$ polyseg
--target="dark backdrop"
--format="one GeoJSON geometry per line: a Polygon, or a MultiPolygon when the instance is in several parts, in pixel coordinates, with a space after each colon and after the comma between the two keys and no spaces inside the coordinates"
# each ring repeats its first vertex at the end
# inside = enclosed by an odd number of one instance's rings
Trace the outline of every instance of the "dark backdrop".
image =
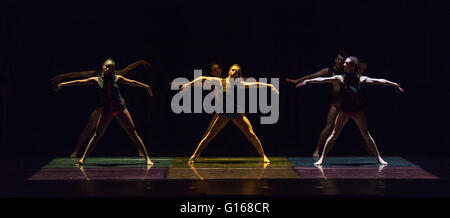
{"type": "MultiPolygon", "coordinates": [[[[280,121],[273,125],[259,125],[259,115],[249,115],[256,133],[260,139],[268,156],[286,156],[311,155],[325,122],[329,106],[329,85],[309,85],[299,90],[284,82],[284,77],[299,77],[331,65],[337,50],[345,50],[368,61],[368,76],[396,81],[406,90],[404,94],[397,94],[394,88],[382,86],[364,86],[363,93],[370,130],[378,145],[382,155],[408,156],[448,156],[450,150],[448,132],[449,88],[449,4],[435,1],[269,1],[169,1],[128,1],[120,3],[104,2],[5,2],[1,8],[1,91],[2,95],[1,154],[2,160],[14,166],[24,166],[35,161],[46,161],[54,157],[68,156],[98,99],[95,87],[68,87],[57,93],[52,92],[49,79],[57,74],[99,68],[107,57],[114,58],[119,69],[141,58],[153,65],[150,71],[140,68],[127,76],[148,84],[153,88],[154,96],[149,98],[143,89],[123,86],[122,90],[138,131],[152,156],[190,156],[208,125],[212,114],[174,114],[170,107],[170,99],[176,92],[170,90],[168,83],[177,77],[193,78],[194,69],[206,68],[210,60],[223,59],[225,71],[232,63],[239,63],[248,77],[280,77],[280,121]]],[[[204,152],[204,156],[252,156],[258,154],[235,126],[229,123],[204,152]]],[[[113,122],[91,156],[135,156],[137,150],[117,123],[113,122]]],[[[364,155],[361,138],[354,123],[349,121],[331,154],[338,155],[364,155]]]]}

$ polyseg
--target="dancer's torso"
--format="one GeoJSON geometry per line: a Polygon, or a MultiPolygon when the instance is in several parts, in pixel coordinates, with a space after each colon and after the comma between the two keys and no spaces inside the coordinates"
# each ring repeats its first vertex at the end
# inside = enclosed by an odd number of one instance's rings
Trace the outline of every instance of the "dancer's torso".
{"type": "MultiPolygon", "coordinates": [[[[341,88],[339,83],[331,83],[331,101],[330,103],[338,106],[339,105],[341,104],[341,92],[340,94],[341,88]]],[[[326,77],[330,77],[340,74],[331,67],[328,68],[328,75],[327,73],[326,77]]]]}
{"type": "Polygon", "coordinates": [[[363,104],[361,100],[360,93],[360,80],[359,76],[354,73],[352,74],[346,73],[343,75],[344,79],[344,83],[341,84],[341,92],[342,102],[341,107],[344,112],[357,112],[362,110],[363,104]]]}
{"type": "Polygon", "coordinates": [[[98,89],[100,96],[100,104],[103,105],[105,111],[114,114],[116,114],[120,111],[124,110],[126,107],[125,102],[122,96],[121,95],[118,83],[118,79],[117,75],[115,75],[111,78],[105,78],[102,76],[98,76],[98,89]]]}
{"type": "MultiPolygon", "coordinates": [[[[221,101],[223,104],[222,109],[222,113],[218,113],[220,114],[224,114],[231,118],[236,117],[239,113],[239,111],[244,112],[245,108],[245,97],[243,100],[244,102],[242,102],[238,101],[238,93],[240,88],[245,88],[240,86],[236,87],[238,88],[232,87],[233,90],[227,88],[231,86],[231,82],[229,77],[225,79],[221,79],[221,83],[223,95],[216,95],[217,100],[221,101]],[[233,108],[233,112],[228,112],[226,107],[233,108]],[[227,96],[229,97],[228,99],[226,95],[233,95],[231,100],[230,98],[231,96],[227,96]],[[243,103],[244,105],[241,104],[243,103]]],[[[246,91],[244,90],[240,90],[244,92],[246,91]]]]}

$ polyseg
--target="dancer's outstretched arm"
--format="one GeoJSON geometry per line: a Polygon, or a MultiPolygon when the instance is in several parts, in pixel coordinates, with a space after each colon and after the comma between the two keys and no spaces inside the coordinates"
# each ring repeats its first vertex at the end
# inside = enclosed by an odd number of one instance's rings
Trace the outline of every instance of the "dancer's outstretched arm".
{"type": "Polygon", "coordinates": [[[373,84],[382,85],[391,86],[395,87],[397,91],[404,92],[404,91],[397,83],[389,81],[390,80],[382,79],[370,78],[366,76],[361,76],[360,78],[360,82],[363,83],[373,84]]]}
{"type": "MultiPolygon", "coordinates": [[[[63,80],[61,79],[84,77],[84,78],[91,77],[95,75],[95,70],[88,70],[90,71],[71,72],[57,75],[51,78],[51,83],[54,85],[61,82],[63,80]]],[[[144,60],[139,60],[130,64],[126,67],[122,69],[116,71],[117,76],[118,75],[124,75],[131,71],[135,69],[139,66],[142,65],[147,69],[151,67],[149,63],[144,60]]]]}
{"type": "Polygon", "coordinates": [[[221,79],[216,77],[212,77],[202,76],[200,77],[199,77],[181,86],[180,87],[180,91],[181,91],[185,88],[193,84],[195,85],[199,84],[197,85],[201,85],[204,83],[202,82],[209,81],[220,81],[221,79]]]}
{"type": "Polygon", "coordinates": [[[123,84],[127,84],[132,86],[145,88],[151,97],[153,95],[150,86],[149,86],[145,84],[134,80],[128,79],[122,76],[118,75],[118,82],[122,83],[123,84]]]}
{"type": "Polygon", "coordinates": [[[151,65],[147,62],[146,61],[141,59],[142,60],[139,60],[130,64],[126,67],[124,69],[118,70],[116,72],[117,75],[125,75],[129,72],[135,69],[141,65],[143,65],[147,70],[150,69],[151,65]]]}
{"type": "Polygon", "coordinates": [[[242,82],[245,87],[248,88],[263,86],[271,88],[271,90],[278,94],[279,94],[279,91],[271,84],[264,83],[260,82],[242,82]]]}
{"type": "Polygon", "coordinates": [[[65,82],[61,83],[56,86],[55,91],[59,91],[62,87],[67,86],[71,86],[88,85],[93,85],[97,83],[97,77],[91,77],[87,79],[77,80],[75,80],[67,82],[65,82]]]}
{"type": "Polygon", "coordinates": [[[327,77],[321,77],[313,79],[309,79],[305,80],[302,82],[296,85],[296,87],[300,87],[304,86],[309,83],[328,83],[339,82],[343,83],[343,77],[340,75],[335,75],[337,76],[327,77]]]}
{"type": "Polygon", "coordinates": [[[315,73],[301,77],[301,78],[293,80],[295,79],[286,78],[285,80],[287,81],[287,82],[295,84],[303,81],[308,79],[312,79],[314,78],[326,76],[328,73],[328,68],[324,68],[319,71],[315,73]]]}
{"type": "Polygon", "coordinates": [[[91,70],[87,71],[73,72],[57,75],[51,78],[51,82],[53,86],[54,85],[59,83],[63,80],[61,79],[70,78],[85,77],[83,78],[91,77],[95,75],[95,70],[91,70]]]}

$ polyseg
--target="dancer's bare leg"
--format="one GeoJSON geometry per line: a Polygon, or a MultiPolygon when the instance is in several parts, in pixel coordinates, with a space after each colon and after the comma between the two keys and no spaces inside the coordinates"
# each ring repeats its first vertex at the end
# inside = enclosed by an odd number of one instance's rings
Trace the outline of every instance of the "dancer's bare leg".
{"type": "Polygon", "coordinates": [[[144,144],[143,142],[137,133],[135,129],[135,127],[130,114],[128,110],[124,109],[123,111],[119,113],[116,117],[116,119],[124,130],[125,130],[128,135],[133,142],[142,152],[145,156],[147,163],[147,165],[152,165],[153,163],[150,159],[144,144]]]}
{"type": "Polygon", "coordinates": [[[373,149],[372,151],[372,147],[368,146],[366,142],[365,143],[364,138],[362,144],[362,145],[367,154],[376,156],[376,153],[373,149]]]}
{"type": "Polygon", "coordinates": [[[380,155],[374,140],[371,136],[368,130],[368,125],[366,117],[364,113],[363,112],[359,112],[354,116],[352,117],[359,129],[366,144],[369,148],[374,154],[377,158],[377,159],[380,164],[387,165],[388,163],[383,160],[380,155]]]}
{"type": "Polygon", "coordinates": [[[270,163],[270,161],[266,156],[265,154],[261,143],[254,132],[250,122],[246,116],[242,114],[241,114],[236,117],[232,119],[232,121],[241,131],[247,138],[249,142],[253,145],[263,159],[265,163],[270,163]]]}
{"type": "Polygon", "coordinates": [[[336,119],[332,133],[330,135],[326,141],[321,155],[318,161],[315,162],[314,165],[321,165],[323,162],[325,156],[330,150],[333,146],[336,140],[340,134],[343,128],[347,122],[349,118],[343,111],[340,111],[337,116],[336,119]]]}
{"type": "Polygon", "coordinates": [[[102,112],[103,108],[102,106],[98,106],[92,111],[89,117],[88,123],[87,124],[82,131],[78,139],[76,146],[74,150],[70,155],[71,158],[74,158],[78,156],[78,153],[81,147],[86,141],[88,138],[90,134],[95,128],[98,122],[100,116],[102,112]]]}
{"type": "Polygon", "coordinates": [[[227,117],[223,115],[218,114],[218,115],[212,126],[209,131],[205,134],[204,138],[201,140],[194,153],[190,158],[188,162],[188,163],[192,163],[193,162],[195,158],[199,157],[201,153],[206,147],[216,136],[229,121],[230,119],[227,117]]]}
{"type": "Polygon", "coordinates": [[[83,155],[76,165],[78,166],[83,165],[86,158],[92,151],[93,149],[96,145],[98,141],[103,135],[105,131],[109,125],[112,119],[112,115],[108,113],[102,113],[98,121],[95,132],[88,144],[85,150],[83,155]]]}
{"type": "Polygon", "coordinates": [[[320,132],[318,143],[313,154],[313,157],[317,158],[319,157],[319,153],[322,146],[325,142],[328,137],[334,126],[334,122],[335,122],[338,111],[338,110],[335,105],[331,105],[327,116],[327,122],[325,128],[320,132]]]}
{"type": "Polygon", "coordinates": [[[207,129],[202,137],[203,139],[206,135],[208,131],[209,132],[211,128],[216,120],[218,116],[218,115],[219,114],[215,113],[211,120],[207,129]]]}

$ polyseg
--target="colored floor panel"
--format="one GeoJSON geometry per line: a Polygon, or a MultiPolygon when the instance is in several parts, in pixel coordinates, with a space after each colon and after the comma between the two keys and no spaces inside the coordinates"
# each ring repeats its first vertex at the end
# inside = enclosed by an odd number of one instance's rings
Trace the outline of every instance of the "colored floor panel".
{"type": "MultiPolygon", "coordinates": [[[[350,167],[348,166],[357,167],[378,167],[379,165],[376,158],[372,156],[360,156],[358,157],[326,157],[324,161],[323,167],[350,167]]],[[[310,157],[290,157],[286,158],[296,167],[312,167],[317,159],[310,157]]],[[[387,156],[382,158],[387,162],[389,167],[398,166],[406,167],[413,166],[419,166],[401,157],[391,157],[387,156]]]]}
{"type": "Polygon", "coordinates": [[[86,169],[82,168],[77,169],[77,168],[46,168],[41,170],[29,178],[27,179],[31,181],[44,180],[109,180],[107,181],[116,180],[145,180],[164,179],[167,172],[167,168],[90,168],[86,169]]]}
{"type": "Polygon", "coordinates": [[[279,179],[300,179],[299,175],[291,168],[226,168],[190,168],[170,168],[167,175],[167,179],[197,179],[201,180],[218,179],[279,179]]]}
{"type": "MultiPolygon", "coordinates": [[[[87,158],[83,167],[86,169],[91,168],[145,168],[147,167],[146,163],[145,158],[135,157],[94,157],[90,158],[87,158]]],[[[76,168],[75,165],[80,158],[55,158],[42,168],[76,168]]],[[[173,158],[161,157],[150,158],[154,163],[153,168],[161,168],[159,167],[165,168],[170,167],[173,158]]]]}
{"type": "MultiPolygon", "coordinates": [[[[261,168],[265,165],[260,157],[200,157],[196,159],[193,165],[196,168],[206,168],[204,167],[211,168],[261,168]]],[[[280,168],[282,167],[289,168],[293,166],[291,162],[285,157],[269,157],[270,163],[267,167],[270,168],[280,168]]],[[[175,157],[172,161],[171,167],[178,168],[188,168],[192,167],[188,163],[188,157],[175,157]]]]}
{"type": "Polygon", "coordinates": [[[188,157],[156,157],[152,158],[155,164],[147,169],[144,158],[132,157],[111,157],[105,158],[93,157],[86,159],[85,165],[81,168],[74,167],[78,158],[55,158],[27,180],[157,180],[165,179],[174,180],[245,179],[365,179],[437,179],[438,177],[426,171],[419,166],[401,157],[386,157],[384,158],[390,165],[385,166],[379,165],[374,157],[328,157],[322,167],[313,166],[315,159],[310,157],[270,157],[271,163],[265,165],[259,157],[199,157],[194,164],[187,164],[188,157]]]}
{"type": "Polygon", "coordinates": [[[295,167],[295,169],[298,173],[300,178],[305,179],[316,179],[320,178],[325,179],[438,179],[439,177],[433,175],[422,169],[418,167],[392,167],[386,166],[384,167],[295,167]]]}

